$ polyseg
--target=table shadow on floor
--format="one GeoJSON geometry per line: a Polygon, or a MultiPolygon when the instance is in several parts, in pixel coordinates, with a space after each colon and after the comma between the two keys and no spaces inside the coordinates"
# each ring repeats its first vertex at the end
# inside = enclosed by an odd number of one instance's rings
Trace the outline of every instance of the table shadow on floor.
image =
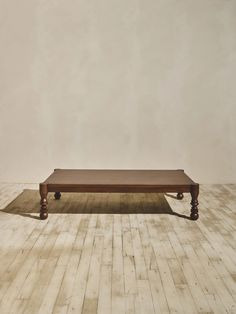
{"type": "MultiPolygon", "coordinates": [[[[166,199],[163,193],[62,193],[61,200],[54,200],[54,193],[48,193],[48,210],[49,214],[89,214],[87,213],[96,214],[163,214],[174,215],[182,218],[189,219],[189,217],[173,211],[166,199]]],[[[6,213],[18,215],[35,219],[39,219],[40,199],[39,192],[36,190],[25,189],[21,194],[17,196],[14,200],[1,211],[6,213]]]]}

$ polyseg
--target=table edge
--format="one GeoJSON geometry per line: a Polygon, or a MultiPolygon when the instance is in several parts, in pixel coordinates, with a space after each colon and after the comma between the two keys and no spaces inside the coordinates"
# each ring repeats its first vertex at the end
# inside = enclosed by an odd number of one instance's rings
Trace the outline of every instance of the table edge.
{"type": "MultiPolygon", "coordinates": [[[[63,171],[67,170],[71,171],[75,170],[76,171],[141,171],[139,172],[146,171],[174,171],[172,172],[180,171],[184,172],[184,175],[192,182],[189,184],[199,185],[199,183],[197,183],[190,178],[183,169],[90,169],[67,169],[55,168],[53,172],[42,182],[39,184],[50,184],[52,183],[47,183],[47,180],[52,176],[55,171],[63,171]]],[[[167,186],[166,184],[165,186],[167,186]]],[[[122,185],[123,187],[123,184],[122,185]]]]}

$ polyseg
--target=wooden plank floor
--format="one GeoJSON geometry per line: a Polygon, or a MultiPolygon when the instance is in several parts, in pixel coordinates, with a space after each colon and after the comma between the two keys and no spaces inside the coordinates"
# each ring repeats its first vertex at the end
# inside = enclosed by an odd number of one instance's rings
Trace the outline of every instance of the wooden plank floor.
{"type": "MultiPolygon", "coordinates": [[[[144,313],[236,313],[236,185],[202,185],[199,198],[200,219],[195,222],[172,215],[148,214],[141,213],[135,214],[75,214],[63,212],[49,215],[49,220],[42,221],[0,211],[0,313],[30,313],[99,313],[103,314],[110,313],[144,313]]],[[[38,185],[16,184],[2,184],[0,186],[0,209],[4,209],[24,188],[38,189],[38,185]]],[[[169,195],[165,197],[174,211],[189,215],[190,201],[189,195],[185,194],[184,200],[179,201],[169,195]]],[[[155,194],[140,194],[134,206],[144,206],[155,201],[155,194]]],[[[121,199],[118,193],[116,205],[121,199]]],[[[70,200],[68,197],[65,204],[69,205],[70,200]]],[[[99,207],[108,205],[100,202],[99,207]]]]}

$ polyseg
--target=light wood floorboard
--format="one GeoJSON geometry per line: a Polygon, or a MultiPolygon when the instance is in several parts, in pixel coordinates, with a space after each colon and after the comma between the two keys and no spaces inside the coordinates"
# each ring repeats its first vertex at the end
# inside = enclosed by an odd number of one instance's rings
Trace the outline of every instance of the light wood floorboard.
{"type": "MultiPolygon", "coordinates": [[[[158,200],[158,194],[106,194],[105,198],[99,193],[95,195],[82,194],[80,199],[83,206],[79,214],[67,210],[73,205],[69,193],[61,194],[65,204],[61,213],[49,213],[49,218],[43,222],[26,215],[19,215],[3,210],[25,189],[39,189],[37,184],[0,183],[0,313],[55,314],[77,313],[90,314],[94,313],[105,314],[113,313],[122,314],[141,313],[145,314],[158,313],[236,313],[236,185],[200,185],[199,208],[200,218],[196,222],[174,215],[144,212],[148,209],[153,208],[158,200]],[[111,205],[115,213],[103,213],[111,205]]],[[[169,193],[166,198],[173,211],[189,216],[191,195],[185,194],[183,200],[178,200],[169,193]]],[[[29,200],[25,199],[24,203],[27,208],[29,200]]]]}

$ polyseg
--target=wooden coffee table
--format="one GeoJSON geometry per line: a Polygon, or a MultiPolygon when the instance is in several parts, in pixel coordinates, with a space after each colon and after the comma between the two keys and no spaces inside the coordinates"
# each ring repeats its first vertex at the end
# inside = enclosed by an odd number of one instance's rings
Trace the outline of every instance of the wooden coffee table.
{"type": "Polygon", "coordinates": [[[39,189],[41,200],[40,218],[45,220],[48,216],[47,201],[48,192],[55,192],[54,197],[58,200],[61,196],[61,192],[103,192],[112,193],[116,192],[121,193],[148,193],[152,192],[156,193],[177,192],[177,199],[183,199],[183,192],[191,193],[191,211],[190,218],[193,220],[197,220],[199,216],[198,213],[198,204],[199,184],[196,183],[185,174],[184,170],[86,170],[64,169],[55,169],[53,173],[42,183],[39,184],[39,189]]]}

